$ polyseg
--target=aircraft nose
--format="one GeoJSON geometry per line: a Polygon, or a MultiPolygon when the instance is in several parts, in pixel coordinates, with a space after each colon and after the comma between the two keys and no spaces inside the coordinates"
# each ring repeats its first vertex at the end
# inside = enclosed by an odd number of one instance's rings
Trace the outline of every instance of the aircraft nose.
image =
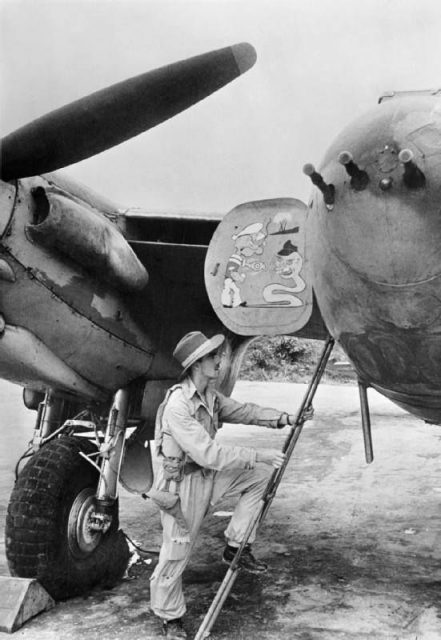
{"type": "Polygon", "coordinates": [[[315,186],[312,196],[310,224],[315,234],[324,237],[317,240],[317,260],[321,261],[327,246],[339,261],[368,281],[395,286],[409,285],[440,276],[439,249],[441,241],[441,218],[439,214],[439,203],[441,195],[441,148],[439,144],[441,133],[441,117],[434,118],[434,99],[406,101],[404,98],[375,108],[344,129],[328,150],[317,171],[311,166],[307,172],[315,186]],[[329,196],[332,192],[333,202],[330,207],[329,196]]]}

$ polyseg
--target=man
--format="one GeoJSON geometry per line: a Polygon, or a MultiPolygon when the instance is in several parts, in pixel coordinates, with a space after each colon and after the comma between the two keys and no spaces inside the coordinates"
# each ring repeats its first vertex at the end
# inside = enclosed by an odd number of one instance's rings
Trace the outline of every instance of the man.
{"type": "MultiPolygon", "coordinates": [[[[243,404],[224,396],[213,388],[220,371],[221,351],[225,336],[217,335],[210,339],[200,332],[196,331],[185,335],[177,345],[173,354],[183,368],[181,382],[170,389],[158,411],[155,437],[158,455],[162,461],[151,497],[168,496],[168,504],[162,503],[163,542],[157,566],[151,578],[151,609],[163,622],[163,630],[169,640],[180,640],[187,637],[181,619],[186,610],[182,587],[182,574],[189,560],[201,523],[209,508],[226,495],[239,494],[239,500],[225,534],[227,543],[222,559],[225,564],[231,563],[268,482],[268,471],[257,466],[260,462],[278,468],[283,464],[284,454],[275,449],[256,450],[248,447],[221,445],[214,439],[220,422],[254,424],[272,428],[280,428],[293,423],[294,417],[278,410],[247,403],[243,404]]],[[[250,546],[256,535],[253,530],[239,564],[243,569],[255,573],[266,571],[266,565],[254,558],[250,546]]]]}

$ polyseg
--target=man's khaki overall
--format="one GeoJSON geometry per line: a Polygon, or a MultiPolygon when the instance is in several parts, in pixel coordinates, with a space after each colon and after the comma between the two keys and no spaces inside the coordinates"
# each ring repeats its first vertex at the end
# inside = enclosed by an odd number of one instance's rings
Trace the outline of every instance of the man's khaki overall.
{"type": "MultiPolygon", "coordinates": [[[[200,396],[191,379],[188,375],[181,383],[171,388],[158,411],[156,427],[156,447],[161,463],[152,494],[165,491],[179,496],[183,518],[176,514],[176,510],[162,510],[163,541],[158,564],[151,578],[151,608],[155,614],[166,620],[182,617],[186,610],[182,586],[182,574],[187,564],[202,521],[210,507],[226,496],[240,495],[239,500],[225,534],[228,544],[239,546],[249,522],[256,509],[267,484],[269,472],[267,467],[256,466],[256,453],[254,449],[236,446],[225,446],[217,443],[215,436],[221,422],[252,424],[275,428],[282,412],[275,409],[265,408],[249,403],[242,404],[213,390],[207,390],[205,400],[200,396]]],[[[254,531],[250,538],[250,544],[256,535],[254,531]]]]}

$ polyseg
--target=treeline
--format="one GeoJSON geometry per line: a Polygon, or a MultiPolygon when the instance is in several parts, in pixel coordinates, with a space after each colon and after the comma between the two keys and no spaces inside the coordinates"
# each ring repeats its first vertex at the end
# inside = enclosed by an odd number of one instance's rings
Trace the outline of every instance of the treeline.
{"type": "MultiPolygon", "coordinates": [[[[308,382],[323,348],[322,341],[297,338],[289,336],[255,338],[247,350],[240,371],[239,378],[243,380],[266,380],[282,382],[308,382]]],[[[324,380],[333,383],[340,383],[355,382],[356,377],[352,367],[340,346],[336,344],[325,372],[324,380]]]]}

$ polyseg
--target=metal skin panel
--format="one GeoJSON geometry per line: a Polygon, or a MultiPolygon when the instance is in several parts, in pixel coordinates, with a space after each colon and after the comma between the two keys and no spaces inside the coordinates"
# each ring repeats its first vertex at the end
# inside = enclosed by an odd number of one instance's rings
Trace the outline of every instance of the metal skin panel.
{"type": "Polygon", "coordinates": [[[104,389],[114,390],[145,374],[149,368],[154,354],[152,343],[141,327],[132,319],[125,296],[109,285],[93,276],[78,264],[53,248],[45,248],[30,241],[25,232],[27,226],[33,219],[33,201],[29,191],[36,186],[45,186],[46,182],[40,178],[32,178],[18,182],[18,194],[14,213],[0,242],[0,254],[15,274],[16,282],[0,281],[0,309],[8,325],[24,327],[42,341],[52,353],[83,378],[104,389]]]}
{"type": "Polygon", "coordinates": [[[63,172],[58,171],[53,173],[48,173],[41,176],[50,186],[57,187],[66,193],[69,193],[72,198],[79,202],[87,202],[89,206],[100,212],[117,225],[121,219],[121,214],[124,209],[121,205],[118,205],[99,194],[87,186],[71,178],[63,172]]]}
{"type": "Polygon", "coordinates": [[[312,289],[308,269],[308,257],[305,233],[307,208],[301,201],[289,198],[280,198],[243,204],[235,208],[224,218],[215,231],[208,250],[205,265],[205,282],[210,301],[222,323],[234,332],[243,335],[273,335],[293,333],[302,328],[310,318],[312,309],[312,289]]]}
{"type": "Polygon", "coordinates": [[[55,248],[83,266],[101,280],[105,280],[122,291],[140,291],[147,285],[148,275],[145,269],[140,263],[127,242],[116,226],[103,215],[92,208],[79,204],[68,197],[48,188],[39,190],[40,198],[46,211],[43,219],[27,226],[26,231],[30,238],[46,247],[55,248]]]}
{"type": "Polygon", "coordinates": [[[309,218],[314,288],[323,317],[333,336],[340,341],[361,378],[414,415],[437,423],[441,422],[441,237],[441,100],[430,96],[387,101],[346,129],[327,152],[320,170],[325,182],[335,185],[335,203],[331,211],[325,206],[321,194],[315,190],[312,201],[312,214],[309,218]],[[343,150],[351,152],[355,163],[369,174],[369,182],[365,189],[358,191],[352,188],[348,174],[337,158],[343,150]],[[404,165],[398,155],[404,148],[412,151],[416,167],[425,175],[425,185],[416,187],[409,186],[404,179],[404,165]]]}
{"type": "Polygon", "coordinates": [[[6,325],[2,331],[0,342],[0,377],[22,385],[31,386],[35,390],[43,391],[48,388],[67,390],[86,397],[105,400],[106,396],[100,389],[84,380],[64,362],[56,356],[35,336],[24,328],[6,325]]]}

